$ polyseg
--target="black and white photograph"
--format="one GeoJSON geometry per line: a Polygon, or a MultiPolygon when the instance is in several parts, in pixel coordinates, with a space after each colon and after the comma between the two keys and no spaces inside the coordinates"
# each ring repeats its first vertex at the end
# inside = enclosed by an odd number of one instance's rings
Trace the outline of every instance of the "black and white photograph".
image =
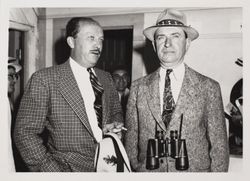
{"type": "Polygon", "coordinates": [[[204,1],[177,2],[157,0],[143,4],[141,0],[135,1],[132,5],[130,0],[121,3],[111,0],[103,3],[86,1],[69,3],[68,1],[48,3],[25,0],[17,3],[13,0],[7,3],[1,0],[1,38],[3,42],[1,46],[1,84],[5,85],[1,93],[1,108],[4,113],[2,154],[3,161],[1,168],[7,180],[26,179],[31,173],[32,179],[38,179],[34,173],[51,172],[45,178],[58,176],[64,180],[71,179],[71,172],[78,172],[74,179],[111,180],[136,178],[149,179],[168,179],[187,180],[197,178],[205,180],[211,179],[230,180],[247,177],[249,155],[247,111],[243,113],[249,103],[242,98],[248,99],[247,74],[249,52],[246,47],[248,43],[249,31],[246,12],[249,8],[244,1],[213,1],[209,3],[204,1]]]}

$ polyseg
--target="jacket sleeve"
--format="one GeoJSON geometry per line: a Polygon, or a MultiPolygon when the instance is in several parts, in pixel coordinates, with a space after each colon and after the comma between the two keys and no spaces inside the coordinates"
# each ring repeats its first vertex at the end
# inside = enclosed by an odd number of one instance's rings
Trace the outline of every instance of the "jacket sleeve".
{"type": "Polygon", "coordinates": [[[139,135],[138,128],[138,123],[137,104],[137,87],[135,83],[133,85],[133,82],[131,88],[130,93],[128,99],[126,115],[125,126],[127,129],[127,131],[125,135],[125,148],[132,167],[132,169],[137,171],[140,170],[140,165],[138,161],[138,133],[139,135]]]}
{"type": "Polygon", "coordinates": [[[226,172],[228,171],[229,161],[229,148],[227,134],[225,119],[222,99],[220,87],[218,83],[216,81],[216,83],[210,86],[209,85],[209,90],[207,92],[207,134],[210,144],[211,171],[214,172],[226,172]]]}
{"type": "Polygon", "coordinates": [[[111,122],[109,123],[118,122],[124,123],[123,115],[121,106],[118,95],[118,92],[117,92],[113,82],[113,80],[110,74],[108,74],[110,94],[109,98],[110,100],[110,109],[111,115],[110,113],[111,118],[111,122]]]}
{"type": "Polygon", "coordinates": [[[23,159],[31,171],[60,171],[59,166],[50,153],[46,151],[46,147],[43,145],[43,141],[39,134],[41,134],[45,128],[47,115],[48,111],[49,101],[49,97],[48,86],[43,82],[41,74],[35,73],[31,78],[28,83],[23,96],[21,102],[17,117],[14,133],[14,140],[19,151],[23,159]]]}

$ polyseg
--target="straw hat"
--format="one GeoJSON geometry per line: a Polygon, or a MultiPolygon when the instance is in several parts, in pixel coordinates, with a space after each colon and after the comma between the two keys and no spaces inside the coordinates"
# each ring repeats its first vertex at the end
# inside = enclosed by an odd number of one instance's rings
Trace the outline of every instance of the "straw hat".
{"type": "Polygon", "coordinates": [[[125,150],[121,141],[116,134],[112,133],[107,133],[104,137],[104,139],[98,144],[95,155],[95,166],[96,172],[131,172],[131,169],[129,160],[125,150]]]}
{"type": "Polygon", "coordinates": [[[18,60],[15,59],[17,58],[12,57],[8,57],[8,66],[14,67],[16,72],[16,73],[20,71],[22,68],[20,64],[19,65],[18,60]]]}
{"type": "Polygon", "coordinates": [[[143,33],[149,40],[154,41],[154,35],[156,30],[161,27],[179,27],[183,29],[187,34],[188,38],[192,41],[199,37],[199,33],[195,29],[190,26],[187,26],[186,18],[185,14],[177,10],[171,9],[165,9],[164,11],[160,13],[156,22],[156,25],[146,28],[143,32],[143,33]]]}

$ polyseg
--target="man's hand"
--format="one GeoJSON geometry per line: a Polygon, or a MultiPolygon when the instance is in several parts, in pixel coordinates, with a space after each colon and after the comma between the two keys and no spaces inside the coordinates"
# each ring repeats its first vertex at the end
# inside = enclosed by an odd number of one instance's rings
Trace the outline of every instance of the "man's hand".
{"type": "Polygon", "coordinates": [[[125,124],[118,122],[113,122],[115,123],[106,124],[103,129],[103,133],[105,134],[109,132],[117,134],[120,140],[122,137],[122,130],[126,130],[127,129],[122,126],[125,124]]]}

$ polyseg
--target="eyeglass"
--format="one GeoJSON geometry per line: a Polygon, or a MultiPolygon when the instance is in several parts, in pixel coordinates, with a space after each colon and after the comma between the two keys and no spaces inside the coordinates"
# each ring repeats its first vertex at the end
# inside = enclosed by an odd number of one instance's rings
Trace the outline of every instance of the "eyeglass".
{"type": "Polygon", "coordinates": [[[8,74],[8,77],[12,79],[12,80],[16,79],[14,80],[18,80],[18,74],[8,74]]]}

